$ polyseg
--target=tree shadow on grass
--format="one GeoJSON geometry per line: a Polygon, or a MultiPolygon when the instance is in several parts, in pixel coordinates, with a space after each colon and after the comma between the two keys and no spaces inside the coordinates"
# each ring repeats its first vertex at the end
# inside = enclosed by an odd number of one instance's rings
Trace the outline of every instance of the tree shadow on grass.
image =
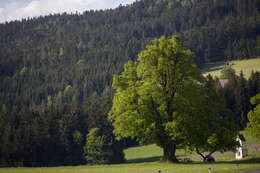
{"type": "MultiPolygon", "coordinates": [[[[236,165],[243,164],[254,164],[259,163],[260,165],[260,157],[256,156],[249,156],[249,157],[242,160],[228,160],[220,161],[216,160],[216,162],[210,163],[205,163],[201,161],[183,161],[183,158],[181,157],[187,157],[187,155],[178,155],[179,162],[176,164],[238,164],[236,165]]],[[[162,156],[155,156],[153,157],[148,157],[132,159],[127,160],[126,163],[143,163],[156,162],[160,162],[162,156]]]]}
{"type": "Polygon", "coordinates": [[[229,163],[240,164],[252,164],[259,163],[260,165],[260,158],[251,158],[243,160],[238,160],[232,161],[229,163]]]}
{"type": "Polygon", "coordinates": [[[141,158],[134,159],[131,159],[127,160],[126,164],[127,163],[140,163],[155,162],[159,162],[161,158],[161,156],[157,156],[153,157],[141,158]]]}
{"type": "Polygon", "coordinates": [[[249,159],[240,160],[224,161],[218,161],[211,163],[205,163],[201,161],[202,162],[194,162],[186,163],[180,162],[183,164],[254,164],[259,163],[260,165],[260,158],[247,158],[249,159]]]}
{"type": "Polygon", "coordinates": [[[204,69],[205,72],[210,72],[219,70],[223,69],[223,66],[227,63],[225,62],[218,62],[216,63],[212,63],[207,65],[204,69]]]}
{"type": "MultiPolygon", "coordinates": [[[[130,159],[125,162],[127,163],[141,163],[156,162],[160,162],[162,157],[163,156],[155,156],[153,157],[148,157],[142,158],[130,159]]],[[[185,155],[178,155],[178,157],[183,157],[187,155],[185,155]]]]}

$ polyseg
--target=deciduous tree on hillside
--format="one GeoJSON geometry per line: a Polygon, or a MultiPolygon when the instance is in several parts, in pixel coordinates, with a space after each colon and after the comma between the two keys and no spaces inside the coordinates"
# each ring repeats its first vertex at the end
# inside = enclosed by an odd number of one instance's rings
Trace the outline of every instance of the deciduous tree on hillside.
{"type": "MultiPolygon", "coordinates": [[[[193,129],[182,129],[190,126],[195,128],[193,118],[197,112],[196,119],[201,119],[200,123],[208,123],[215,124],[207,121],[218,120],[215,116],[219,116],[218,109],[208,113],[213,117],[205,118],[209,106],[199,107],[210,99],[210,95],[204,94],[205,80],[200,71],[193,62],[193,54],[190,50],[186,48],[177,36],[174,36],[170,39],[163,37],[153,40],[153,44],[147,47],[147,49],[140,53],[136,62],[129,61],[125,66],[125,68],[121,75],[114,75],[113,86],[116,91],[113,101],[113,105],[109,115],[110,119],[115,127],[114,132],[118,138],[131,137],[137,138],[140,142],[147,143],[154,143],[163,148],[163,156],[162,161],[167,161],[172,162],[177,161],[175,154],[176,148],[183,147],[188,144],[187,137],[188,139],[187,130],[193,135],[193,129]],[[204,112],[203,116],[200,116],[200,111],[204,112]]],[[[209,143],[213,146],[218,144],[219,140],[219,136],[214,135],[215,130],[211,130],[206,139],[213,138],[209,143]]],[[[206,145],[202,142],[208,142],[203,140],[199,146],[206,145]]],[[[198,131],[203,135],[205,129],[198,131]]],[[[203,147],[205,148],[209,150],[211,147],[203,147]]],[[[222,147],[215,147],[216,150],[222,147]]]]}
{"type": "Polygon", "coordinates": [[[218,151],[225,152],[223,151],[233,150],[236,145],[236,138],[238,134],[239,130],[238,126],[235,122],[235,116],[230,110],[225,107],[225,103],[224,98],[217,89],[216,85],[216,81],[210,76],[207,76],[205,81],[201,87],[192,89],[193,96],[189,96],[182,105],[182,114],[181,131],[185,139],[184,143],[189,150],[194,151],[201,156],[205,162],[214,152],[218,151]]]}

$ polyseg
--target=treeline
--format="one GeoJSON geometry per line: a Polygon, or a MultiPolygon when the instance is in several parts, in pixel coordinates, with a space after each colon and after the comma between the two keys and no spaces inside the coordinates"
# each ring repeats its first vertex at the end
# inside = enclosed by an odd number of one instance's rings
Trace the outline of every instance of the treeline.
{"type": "MultiPolygon", "coordinates": [[[[111,90],[107,89],[100,95],[93,93],[88,97],[86,102],[80,105],[71,103],[71,104],[60,105],[55,103],[49,103],[47,107],[28,108],[27,107],[20,109],[14,107],[10,109],[5,106],[2,107],[0,113],[0,166],[44,166],[67,165],[92,164],[103,164],[120,163],[124,162],[123,148],[127,146],[135,144],[135,141],[126,139],[122,141],[116,141],[112,132],[113,128],[107,118],[107,114],[111,107],[111,103],[113,94],[111,90]]],[[[234,73],[230,73],[227,78],[228,82],[224,86],[220,84],[222,79],[216,79],[219,91],[224,96],[226,105],[235,114],[237,124],[239,124],[241,129],[245,128],[247,121],[247,113],[252,107],[249,101],[250,98],[260,92],[260,72],[252,72],[250,79],[245,79],[242,72],[239,76],[234,73]]]]}
{"type": "Polygon", "coordinates": [[[82,14],[60,14],[0,24],[0,105],[4,104],[9,107],[15,106],[19,107],[37,105],[46,105],[48,101],[57,102],[62,104],[74,102],[80,104],[93,92],[102,93],[105,87],[111,85],[112,76],[122,71],[125,61],[136,59],[137,53],[144,49],[151,39],[163,35],[168,36],[177,33],[196,54],[196,63],[202,67],[204,63],[219,60],[252,58],[260,55],[260,27],[259,0],[181,0],[141,0],[125,7],[121,6],[113,10],[87,11],[82,14]]]}
{"type": "Polygon", "coordinates": [[[220,92],[221,92],[225,99],[226,107],[228,108],[235,114],[236,118],[236,122],[240,127],[241,131],[245,128],[248,121],[247,115],[248,113],[253,107],[250,102],[250,98],[254,96],[259,93],[260,93],[260,71],[254,72],[252,72],[250,77],[247,80],[244,76],[242,72],[240,72],[240,75],[236,75],[234,70],[230,70],[232,71],[227,71],[228,75],[223,79],[220,79],[216,78],[216,82],[219,87],[218,87],[220,92]]]}
{"type": "Polygon", "coordinates": [[[122,151],[124,146],[123,142],[116,141],[112,132],[112,126],[108,122],[106,117],[111,105],[110,93],[108,92],[100,96],[93,94],[89,97],[87,102],[81,105],[68,104],[60,105],[51,104],[42,109],[38,109],[26,108],[18,109],[14,107],[10,109],[3,107],[0,112],[0,166],[44,166],[67,165],[92,164],[105,164],[120,163],[124,162],[124,155],[122,151]]]}

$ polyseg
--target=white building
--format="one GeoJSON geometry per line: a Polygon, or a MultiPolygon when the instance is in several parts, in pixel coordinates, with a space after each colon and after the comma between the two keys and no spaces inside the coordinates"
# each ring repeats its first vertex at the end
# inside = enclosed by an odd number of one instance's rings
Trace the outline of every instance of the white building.
{"type": "Polygon", "coordinates": [[[247,156],[248,153],[245,145],[245,139],[243,137],[239,137],[239,135],[236,140],[238,142],[239,146],[236,147],[236,151],[235,155],[236,159],[241,159],[246,156],[247,156]]]}

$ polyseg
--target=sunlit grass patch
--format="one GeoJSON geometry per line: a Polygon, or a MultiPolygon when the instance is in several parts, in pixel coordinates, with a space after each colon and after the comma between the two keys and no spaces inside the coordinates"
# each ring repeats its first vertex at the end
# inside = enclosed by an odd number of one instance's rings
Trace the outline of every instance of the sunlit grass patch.
{"type": "MultiPolygon", "coordinates": [[[[254,58],[256,59],[242,60],[236,60],[228,62],[234,64],[232,65],[231,65],[233,69],[235,69],[237,75],[239,75],[240,71],[244,71],[243,72],[246,78],[249,78],[253,70],[254,71],[260,71],[260,58],[254,58]]],[[[220,72],[224,66],[225,66],[227,62],[214,62],[216,63],[212,63],[206,64],[204,68],[203,69],[205,75],[210,74],[213,76],[220,76],[220,72]]]]}

